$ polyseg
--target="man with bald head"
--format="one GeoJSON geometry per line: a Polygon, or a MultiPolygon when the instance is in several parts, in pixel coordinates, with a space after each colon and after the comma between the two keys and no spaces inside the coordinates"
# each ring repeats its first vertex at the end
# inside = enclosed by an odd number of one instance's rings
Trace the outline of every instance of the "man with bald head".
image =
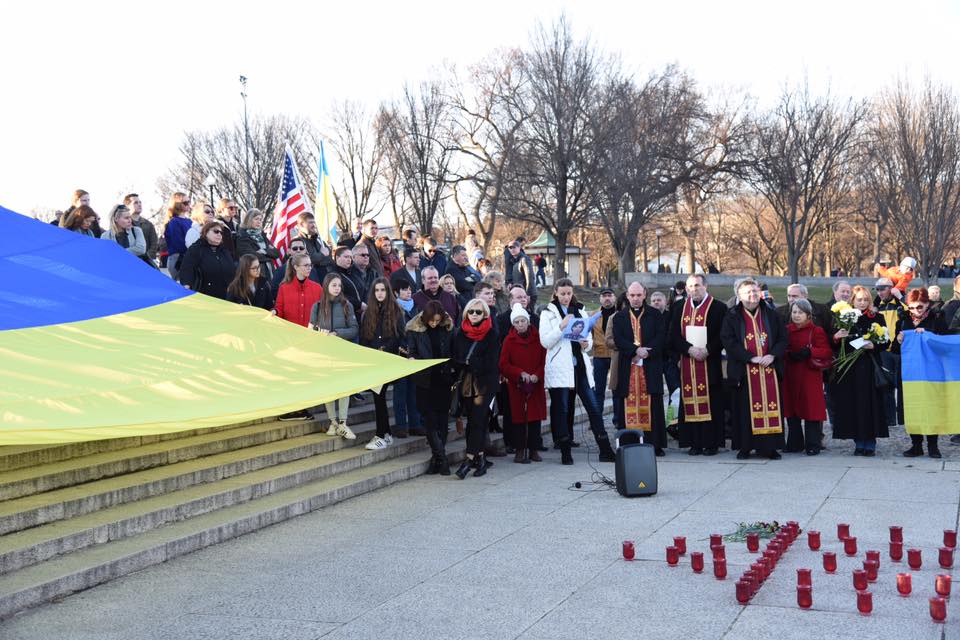
{"type": "Polygon", "coordinates": [[[663,356],[666,342],[665,325],[660,312],[645,304],[646,288],[640,282],[633,282],[627,289],[627,306],[613,316],[613,338],[619,357],[615,401],[624,403],[624,427],[628,429],[641,429],[644,433],[644,441],[655,446],[656,456],[664,456],[667,444],[666,429],[663,402],[663,356]]]}
{"type": "Polygon", "coordinates": [[[674,305],[669,320],[668,337],[671,350],[679,354],[681,410],[679,417],[679,441],[681,447],[689,447],[689,455],[714,455],[725,442],[723,430],[722,347],[720,336],[724,317],[728,309],[724,303],[715,299],[708,293],[706,275],[694,274],[687,277],[685,301],[674,305]]]}

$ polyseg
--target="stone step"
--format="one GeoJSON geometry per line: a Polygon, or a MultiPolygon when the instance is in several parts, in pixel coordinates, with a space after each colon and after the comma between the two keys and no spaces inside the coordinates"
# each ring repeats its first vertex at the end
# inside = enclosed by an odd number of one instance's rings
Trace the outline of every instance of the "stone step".
{"type": "MultiPolygon", "coordinates": [[[[23,567],[0,575],[0,618],[164,561],[400,481],[422,474],[428,465],[424,438],[407,438],[383,450],[373,451],[351,447],[205,484],[10,534],[0,539],[0,556],[5,567],[23,567]]],[[[452,432],[447,452],[452,463],[463,458],[465,443],[452,432]]],[[[492,434],[491,441],[502,445],[501,434],[492,434]]],[[[582,409],[578,409],[576,423],[585,421],[582,409]]],[[[610,410],[609,400],[604,411],[610,410]]]]}
{"type": "Polygon", "coordinates": [[[375,422],[365,423],[351,426],[357,436],[357,440],[348,440],[335,436],[328,436],[322,431],[181,461],[105,478],[0,502],[0,535],[6,534],[183,489],[197,485],[226,479],[245,473],[349,447],[364,446],[375,433],[375,422]]]}
{"type": "MultiPolygon", "coordinates": [[[[326,429],[326,418],[314,413],[314,421],[287,422],[276,420],[207,431],[201,434],[159,441],[133,447],[126,447],[48,463],[39,463],[33,466],[0,473],[0,501],[10,500],[134,472],[292,438],[297,438],[326,429]]],[[[349,423],[365,423],[374,420],[373,404],[368,403],[351,410],[349,423]]]]}
{"type": "MultiPolygon", "coordinates": [[[[247,422],[147,436],[137,436],[52,445],[0,446],[0,471],[5,472],[59,462],[81,457],[133,448],[245,427],[275,422],[275,418],[265,418],[247,422]]],[[[351,416],[356,408],[373,415],[372,395],[366,392],[364,402],[355,408],[351,406],[351,416]]],[[[315,416],[325,413],[322,406],[313,411],[315,416]]],[[[392,398],[392,386],[388,391],[388,398],[392,398]]],[[[359,416],[363,422],[371,417],[359,416]]],[[[392,400],[387,404],[392,410],[392,400]]]]}

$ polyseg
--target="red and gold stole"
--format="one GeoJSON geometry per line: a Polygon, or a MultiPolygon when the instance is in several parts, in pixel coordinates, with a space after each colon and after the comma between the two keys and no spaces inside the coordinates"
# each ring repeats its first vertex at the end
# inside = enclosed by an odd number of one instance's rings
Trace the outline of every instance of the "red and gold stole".
{"type": "MultiPolygon", "coordinates": [[[[681,357],[681,397],[684,409],[684,421],[688,423],[699,422],[706,422],[712,419],[710,407],[710,382],[706,361],[699,361],[683,353],[681,357]]],[[[695,307],[691,298],[687,297],[683,308],[681,328],[682,335],[686,339],[687,326],[706,326],[708,311],[714,299],[708,294],[698,307],[695,307]]]]}
{"type": "MultiPolygon", "coordinates": [[[[625,403],[625,420],[627,429],[638,429],[648,432],[652,430],[652,405],[651,398],[647,391],[645,376],[645,367],[636,366],[632,362],[630,366],[629,391],[625,403]]],[[[642,346],[642,336],[640,320],[646,311],[642,311],[638,319],[629,307],[626,312],[631,321],[634,338],[634,344],[638,347],[642,346]]]]}
{"type": "MultiPolygon", "coordinates": [[[[774,367],[766,367],[753,363],[747,363],[747,377],[752,433],[756,435],[783,433],[779,402],[779,386],[774,367]]],[[[747,350],[760,356],[769,355],[768,336],[764,327],[762,310],[758,309],[753,315],[744,308],[742,312],[744,318],[746,331],[744,345],[747,350]]]]}

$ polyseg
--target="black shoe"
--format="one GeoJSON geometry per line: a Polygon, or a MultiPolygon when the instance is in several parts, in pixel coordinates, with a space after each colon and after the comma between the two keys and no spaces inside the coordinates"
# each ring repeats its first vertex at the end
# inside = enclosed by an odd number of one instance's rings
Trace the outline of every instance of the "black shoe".
{"type": "Polygon", "coordinates": [[[718,454],[718,449],[716,448],[705,448],[703,451],[703,455],[706,456],[714,456],[718,454]]]}
{"type": "Polygon", "coordinates": [[[573,465],[574,463],[571,452],[569,444],[561,447],[561,463],[564,465],[573,465]]]}
{"type": "Polygon", "coordinates": [[[571,440],[570,445],[573,448],[578,448],[582,445],[579,443],[571,440]]]}
{"type": "Polygon", "coordinates": [[[505,451],[507,455],[511,455],[516,453],[518,451],[512,446],[509,446],[509,445],[505,447],[505,451]]]}
{"type": "Polygon", "coordinates": [[[866,457],[875,457],[876,455],[876,451],[874,450],[864,450],[863,452],[863,456],[866,457]]]}
{"type": "Polygon", "coordinates": [[[950,437],[950,443],[953,444],[960,444],[960,434],[958,434],[950,437]]]}
{"type": "Polygon", "coordinates": [[[771,460],[778,460],[782,459],[782,458],[781,454],[776,451],[771,451],[764,456],[771,460]]]}
{"type": "Polygon", "coordinates": [[[609,463],[616,462],[616,456],[609,443],[605,443],[606,446],[601,446],[598,458],[600,462],[605,462],[609,463]]]}
{"type": "Polygon", "coordinates": [[[473,474],[474,477],[480,477],[484,475],[492,464],[487,464],[484,454],[478,454],[475,458],[475,463],[476,468],[473,474]]]}
{"type": "Polygon", "coordinates": [[[923,452],[922,447],[912,446],[911,448],[903,452],[903,456],[910,458],[922,456],[923,452]]]}
{"type": "Polygon", "coordinates": [[[312,420],[313,416],[308,412],[302,411],[300,412],[293,412],[281,415],[276,418],[280,421],[303,421],[312,420]]]}
{"type": "Polygon", "coordinates": [[[655,455],[658,457],[663,457],[665,456],[665,452],[663,448],[656,447],[655,450],[655,455]]]}
{"type": "Polygon", "coordinates": [[[461,480],[465,479],[473,465],[473,459],[465,458],[458,468],[455,473],[461,480]]]}
{"type": "Polygon", "coordinates": [[[808,456],[812,456],[819,455],[821,449],[817,448],[812,448],[814,449],[807,449],[806,451],[806,455],[808,456]]]}
{"type": "Polygon", "coordinates": [[[553,447],[554,450],[561,450],[561,447],[559,443],[558,442],[554,442],[553,447]]]}
{"type": "Polygon", "coordinates": [[[409,429],[408,433],[412,436],[417,436],[422,437],[426,435],[426,431],[421,427],[415,427],[409,429]]]}
{"type": "Polygon", "coordinates": [[[426,475],[436,475],[439,471],[439,464],[437,458],[433,457],[431,459],[427,469],[425,472],[426,475]]]}
{"type": "Polygon", "coordinates": [[[549,448],[545,446],[541,446],[536,449],[541,452],[545,452],[549,451],[549,448]]]}
{"type": "Polygon", "coordinates": [[[688,455],[692,456],[696,456],[703,455],[704,452],[702,448],[698,447],[691,447],[688,452],[688,455]]]}
{"type": "Polygon", "coordinates": [[[442,476],[450,476],[451,474],[450,466],[445,456],[438,461],[438,474],[442,476]]]}
{"type": "Polygon", "coordinates": [[[351,395],[351,399],[356,402],[363,402],[364,400],[364,395],[360,393],[359,393],[351,395]]]}
{"type": "Polygon", "coordinates": [[[938,448],[929,448],[928,453],[928,457],[935,459],[941,459],[942,455],[938,448]]]}
{"type": "Polygon", "coordinates": [[[739,450],[736,456],[736,459],[741,460],[745,460],[750,458],[750,451],[748,450],[739,450]]]}
{"type": "Polygon", "coordinates": [[[853,454],[855,456],[863,456],[865,451],[863,448],[855,448],[855,450],[853,454]]]}

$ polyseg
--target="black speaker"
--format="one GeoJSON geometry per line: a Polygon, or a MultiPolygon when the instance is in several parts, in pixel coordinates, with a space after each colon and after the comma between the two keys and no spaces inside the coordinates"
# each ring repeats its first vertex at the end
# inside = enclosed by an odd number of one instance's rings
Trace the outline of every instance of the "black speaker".
{"type": "Polygon", "coordinates": [[[617,490],[623,497],[651,496],[656,494],[658,489],[658,481],[657,464],[654,445],[643,443],[642,431],[636,430],[622,430],[618,432],[615,469],[617,490]]]}

